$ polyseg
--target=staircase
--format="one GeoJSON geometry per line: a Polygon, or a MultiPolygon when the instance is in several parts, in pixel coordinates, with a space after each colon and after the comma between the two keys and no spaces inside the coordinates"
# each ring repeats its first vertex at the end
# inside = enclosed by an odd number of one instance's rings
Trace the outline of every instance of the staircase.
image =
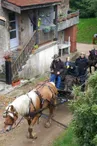
{"type": "Polygon", "coordinates": [[[12,64],[12,80],[15,78],[18,73],[22,68],[22,67],[26,62],[28,60],[29,56],[32,52],[32,50],[36,42],[36,31],[35,31],[32,37],[29,41],[23,48],[19,53],[15,53],[15,56],[13,56],[12,61],[13,59],[12,64]]]}

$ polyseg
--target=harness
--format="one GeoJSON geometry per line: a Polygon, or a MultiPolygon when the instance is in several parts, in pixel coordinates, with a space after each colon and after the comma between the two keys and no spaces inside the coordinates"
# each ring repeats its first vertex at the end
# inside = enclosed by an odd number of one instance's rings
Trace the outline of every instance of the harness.
{"type": "Polygon", "coordinates": [[[41,109],[44,102],[44,98],[43,100],[42,96],[38,90],[34,91],[38,96],[40,100],[40,107],[41,109]]]}
{"type": "MultiPolygon", "coordinates": [[[[34,118],[37,114],[42,114],[42,111],[45,109],[43,108],[42,108],[45,100],[46,102],[46,100],[51,104],[49,105],[54,105],[53,100],[50,100],[50,101],[46,99],[43,99],[43,98],[40,92],[38,91],[40,90],[35,90],[37,91],[33,91],[38,95],[38,97],[40,101],[40,108],[41,109],[37,110],[34,104],[32,99],[31,98],[27,93],[27,97],[28,96],[30,100],[29,105],[29,114],[25,116],[29,116],[30,118],[34,118]],[[34,112],[31,112],[30,109],[30,104],[32,104],[34,109],[34,112]]],[[[51,87],[49,85],[45,85],[48,87],[52,94],[52,99],[54,99],[56,95],[55,94],[51,87]]],[[[44,86],[43,85],[43,87],[44,87],[44,86]]],[[[38,87],[38,89],[39,89],[39,88],[38,87]]],[[[40,116],[41,116],[42,115],[40,115],[40,116]]]]}

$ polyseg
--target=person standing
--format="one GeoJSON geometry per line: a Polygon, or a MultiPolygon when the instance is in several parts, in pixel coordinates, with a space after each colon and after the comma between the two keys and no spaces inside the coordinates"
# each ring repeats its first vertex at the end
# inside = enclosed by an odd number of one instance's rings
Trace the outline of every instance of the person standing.
{"type": "Polygon", "coordinates": [[[62,74],[64,73],[64,64],[62,60],[61,60],[57,54],[56,53],[53,57],[53,62],[52,60],[50,68],[51,72],[50,81],[53,82],[55,82],[57,88],[60,89],[61,81],[62,74]]]}
{"type": "Polygon", "coordinates": [[[86,72],[88,67],[88,60],[85,56],[85,53],[83,52],[81,52],[80,56],[76,59],[75,64],[78,68],[78,75],[81,76],[85,75],[86,72]]]}

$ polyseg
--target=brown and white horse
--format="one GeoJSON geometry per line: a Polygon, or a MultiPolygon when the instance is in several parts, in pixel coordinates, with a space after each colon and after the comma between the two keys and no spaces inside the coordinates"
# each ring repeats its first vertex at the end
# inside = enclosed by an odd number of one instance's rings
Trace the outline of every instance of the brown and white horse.
{"type": "Polygon", "coordinates": [[[41,113],[37,111],[40,111],[45,108],[48,107],[49,111],[49,116],[45,125],[47,127],[49,127],[51,124],[51,117],[52,117],[56,101],[56,97],[57,93],[58,93],[54,83],[52,82],[46,82],[48,83],[43,83],[39,85],[34,89],[26,94],[18,97],[10,104],[6,107],[6,109],[4,113],[4,119],[5,117],[4,126],[5,130],[9,131],[10,129],[11,131],[12,127],[15,123],[18,118],[19,115],[23,116],[27,121],[28,123],[28,137],[31,138],[35,138],[37,137],[36,134],[33,133],[33,126],[39,118],[41,115],[41,113]]]}

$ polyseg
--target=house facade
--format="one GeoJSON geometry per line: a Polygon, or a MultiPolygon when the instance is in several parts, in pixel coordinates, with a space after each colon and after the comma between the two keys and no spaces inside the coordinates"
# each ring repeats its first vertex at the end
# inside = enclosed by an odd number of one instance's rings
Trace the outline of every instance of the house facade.
{"type": "MultiPolygon", "coordinates": [[[[69,0],[43,0],[45,1],[38,0],[40,1],[34,0],[33,1],[27,0],[28,1],[20,0],[0,0],[0,17],[1,15],[0,22],[0,65],[1,67],[3,63],[4,64],[6,56],[11,56],[12,60],[12,64],[11,66],[13,67],[12,71],[14,75],[15,76],[29,57],[30,54],[32,54],[32,49],[35,47],[45,44],[53,42],[53,46],[50,47],[53,49],[47,49],[47,54],[50,54],[50,58],[52,57],[54,53],[58,53],[58,47],[57,42],[60,43],[64,43],[65,40],[66,42],[70,36],[71,46],[71,52],[74,52],[76,49],[76,25],[78,22],[78,15],[72,18],[67,19],[69,7],[69,0]],[[57,20],[61,17],[61,22],[57,20]],[[64,19],[63,21],[62,19],[63,17],[64,19]],[[56,43],[54,42],[52,41],[56,41],[56,43]],[[2,24],[3,21],[3,26],[2,24]]],[[[36,51],[38,55],[36,55],[38,59],[34,60],[31,62],[38,62],[35,64],[39,64],[40,61],[42,63],[40,64],[44,64],[43,55],[41,56],[43,57],[39,57],[39,54],[44,54],[40,51],[36,51]]],[[[37,66],[37,68],[41,68],[42,66],[47,69],[52,59],[48,59],[49,64],[47,61],[47,57],[46,56],[45,61],[48,66],[44,67],[45,65],[40,65],[38,66],[34,64],[33,66],[37,66]]],[[[45,50],[45,55],[46,53],[46,49],[43,50],[45,50]]],[[[2,71],[2,66],[1,68],[1,73],[2,71]]]]}

